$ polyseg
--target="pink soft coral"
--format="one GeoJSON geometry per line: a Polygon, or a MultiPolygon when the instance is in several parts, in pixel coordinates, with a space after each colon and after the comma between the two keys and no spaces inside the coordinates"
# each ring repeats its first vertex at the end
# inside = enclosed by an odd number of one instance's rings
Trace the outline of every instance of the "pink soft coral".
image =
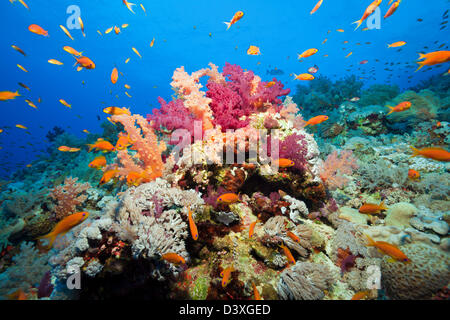
{"type": "Polygon", "coordinates": [[[162,176],[164,167],[164,164],[161,157],[161,153],[165,150],[166,146],[163,142],[158,143],[158,139],[149,123],[140,115],[131,115],[124,114],[111,116],[114,122],[120,122],[124,127],[132,144],[131,150],[137,151],[136,155],[132,157],[127,150],[119,150],[117,156],[119,161],[118,174],[117,174],[120,179],[125,179],[130,172],[142,173],[145,170],[148,181],[155,179],[162,176]]]}
{"type": "Polygon", "coordinates": [[[344,150],[339,155],[337,151],[335,151],[329,155],[323,164],[320,171],[320,176],[323,182],[327,184],[329,188],[333,190],[337,188],[341,188],[346,185],[350,181],[344,175],[351,175],[353,171],[359,167],[357,164],[356,160],[353,156],[351,150],[344,150]]]}
{"type": "MultiPolygon", "coordinates": [[[[172,131],[179,129],[183,129],[188,130],[192,138],[194,135],[194,122],[196,119],[194,115],[185,107],[183,101],[180,99],[174,100],[167,103],[163,98],[159,97],[158,99],[160,104],[162,108],[153,110],[153,115],[147,115],[147,119],[152,127],[156,130],[166,129],[172,131]]],[[[179,142],[170,140],[169,144],[176,144],[179,142]]]]}
{"type": "Polygon", "coordinates": [[[177,93],[179,98],[183,100],[185,107],[198,119],[202,120],[203,130],[205,131],[213,128],[212,119],[212,113],[209,107],[211,100],[205,96],[205,92],[199,90],[203,87],[200,83],[200,78],[204,76],[209,76],[211,81],[222,83],[225,81],[222,75],[218,71],[216,66],[211,63],[209,63],[210,69],[206,68],[193,73],[190,76],[184,69],[184,67],[177,68],[174,73],[172,78],[173,80],[171,85],[177,93]]]}

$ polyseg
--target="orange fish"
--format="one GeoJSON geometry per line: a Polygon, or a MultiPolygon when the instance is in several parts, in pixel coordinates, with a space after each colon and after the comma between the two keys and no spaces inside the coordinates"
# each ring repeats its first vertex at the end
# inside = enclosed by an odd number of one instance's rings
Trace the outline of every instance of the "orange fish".
{"type": "Polygon", "coordinates": [[[184,264],[186,263],[184,258],[181,256],[175,253],[166,253],[161,256],[162,259],[165,260],[170,263],[177,265],[184,264]]]}
{"type": "Polygon", "coordinates": [[[342,33],[346,31],[342,29],[337,29],[336,31],[342,33]]]}
{"type": "Polygon", "coordinates": [[[71,105],[67,103],[64,99],[60,99],[59,102],[63,105],[69,108],[71,108],[71,105]]]}
{"type": "Polygon", "coordinates": [[[266,86],[268,88],[269,88],[275,85],[276,84],[275,81],[271,81],[267,83],[266,86]]]}
{"type": "Polygon", "coordinates": [[[90,162],[88,166],[91,168],[99,169],[105,166],[106,166],[107,162],[105,157],[103,156],[98,156],[100,157],[96,157],[93,161],[90,162]]]}
{"type": "Polygon", "coordinates": [[[87,144],[89,147],[89,151],[87,152],[91,152],[93,148],[94,149],[101,150],[105,152],[112,151],[116,150],[115,149],[115,147],[109,142],[100,138],[93,144],[87,144]]]}
{"type": "Polygon", "coordinates": [[[26,130],[28,129],[26,126],[19,124],[14,125],[18,128],[26,130]]]}
{"type": "Polygon", "coordinates": [[[80,224],[88,218],[89,214],[88,212],[80,212],[69,215],[58,222],[51,232],[46,235],[42,236],[36,239],[49,239],[48,249],[52,248],[52,244],[59,235],[63,235],[68,232],[74,227],[80,224]]]}
{"type": "Polygon", "coordinates": [[[254,233],[254,229],[257,223],[257,220],[255,221],[250,224],[249,231],[249,236],[250,240],[252,238],[254,233]]]}
{"type": "Polygon", "coordinates": [[[127,174],[127,182],[128,186],[138,186],[144,182],[145,182],[149,181],[149,177],[146,171],[138,172],[133,171],[127,174]]]}
{"type": "Polygon", "coordinates": [[[18,289],[12,293],[5,296],[10,300],[28,300],[27,297],[27,296],[23,290],[22,289],[18,289]]]}
{"type": "Polygon", "coordinates": [[[411,261],[398,247],[392,244],[382,241],[374,241],[371,237],[366,234],[367,240],[368,238],[368,244],[365,246],[371,246],[375,247],[381,252],[384,254],[388,255],[392,258],[397,261],[400,261],[404,263],[410,263],[411,261]]]}
{"type": "Polygon", "coordinates": [[[444,149],[442,148],[432,147],[420,149],[420,150],[410,146],[413,151],[413,155],[410,157],[422,156],[422,157],[431,159],[439,161],[448,162],[450,161],[450,153],[444,149]]]}
{"type": "Polygon", "coordinates": [[[123,150],[125,149],[132,144],[132,142],[129,137],[128,135],[123,134],[121,135],[120,135],[115,147],[115,150],[123,150]]]}
{"type": "Polygon", "coordinates": [[[321,123],[329,119],[329,117],[325,115],[321,115],[314,117],[307,121],[305,127],[309,125],[316,125],[321,123]]]}
{"type": "Polygon", "coordinates": [[[418,171],[411,169],[409,169],[408,172],[408,177],[413,180],[416,180],[420,178],[420,173],[418,171]]]}
{"type": "Polygon", "coordinates": [[[251,45],[250,46],[248,50],[247,49],[247,54],[250,55],[259,55],[261,54],[260,51],[259,47],[251,45]]]}
{"type": "Polygon", "coordinates": [[[84,24],[80,15],[78,18],[78,21],[80,25],[82,33],[84,37],[86,36],[84,30],[84,24]]]}
{"type": "Polygon", "coordinates": [[[367,298],[367,297],[370,293],[370,291],[360,291],[356,293],[355,293],[351,299],[352,300],[359,300],[367,298]]]}
{"type": "Polygon", "coordinates": [[[231,280],[231,273],[235,271],[234,267],[232,266],[223,270],[220,274],[220,275],[222,278],[222,287],[224,288],[228,285],[231,280]]]}
{"type": "Polygon", "coordinates": [[[102,185],[109,182],[111,180],[116,177],[116,176],[119,171],[115,169],[111,169],[113,170],[108,170],[104,172],[102,177],[99,183],[101,185],[102,185]]]}
{"type": "Polygon", "coordinates": [[[114,30],[117,36],[121,31],[120,28],[116,26],[114,26],[114,30]]]}
{"type": "Polygon", "coordinates": [[[429,66],[445,63],[450,61],[450,51],[435,51],[437,52],[433,52],[426,54],[419,53],[420,56],[418,60],[425,59],[424,61],[416,62],[420,65],[416,72],[424,66],[426,65],[429,66]]]}
{"type": "Polygon", "coordinates": [[[48,31],[44,30],[43,28],[38,25],[34,24],[31,24],[28,28],[30,32],[40,35],[46,36],[47,38],[48,34],[48,31]]]}
{"type": "Polygon", "coordinates": [[[288,247],[287,247],[283,244],[282,244],[279,246],[283,249],[284,253],[288,260],[288,264],[295,264],[296,262],[291,252],[288,247]]]}
{"type": "Polygon", "coordinates": [[[361,213],[368,214],[377,214],[382,213],[380,212],[388,209],[385,205],[383,200],[379,205],[375,204],[366,203],[362,205],[359,209],[360,214],[361,213]]]}
{"type": "Polygon", "coordinates": [[[18,47],[14,45],[12,45],[12,48],[19,52],[25,56],[26,56],[26,54],[23,50],[18,47]]]}
{"type": "Polygon", "coordinates": [[[17,92],[19,91],[14,92],[8,91],[4,91],[0,92],[0,101],[4,101],[14,99],[21,95],[17,92]]]}
{"type": "Polygon", "coordinates": [[[132,8],[132,6],[136,5],[133,3],[131,3],[126,0],[122,0],[124,5],[134,14],[135,14],[135,13],[132,8]]]}
{"type": "Polygon", "coordinates": [[[153,47],[155,42],[155,38],[153,38],[150,44],[150,47],[153,47]]]}
{"type": "Polygon", "coordinates": [[[224,194],[223,194],[217,198],[217,203],[231,204],[240,201],[239,196],[238,194],[232,193],[226,193],[224,194]]]}
{"type": "Polygon", "coordinates": [[[402,112],[407,110],[411,108],[412,105],[411,102],[407,101],[403,101],[405,102],[402,102],[395,107],[389,106],[385,106],[390,109],[390,112],[386,115],[390,115],[391,113],[398,112],[402,112]]]}
{"type": "Polygon", "coordinates": [[[354,25],[356,22],[357,26],[355,29],[356,30],[359,28],[363,21],[367,19],[379,6],[381,4],[382,0],[375,0],[367,7],[361,19],[354,22],[354,25]]]}
{"type": "Polygon", "coordinates": [[[257,300],[261,300],[261,297],[254,283],[252,282],[253,289],[254,295],[254,299],[257,300]]]}
{"type": "Polygon", "coordinates": [[[72,40],[74,40],[74,39],[68,30],[62,25],[60,25],[60,27],[67,36],[72,40]]]}
{"type": "Polygon", "coordinates": [[[111,115],[119,115],[124,114],[131,115],[130,111],[129,110],[125,108],[121,108],[112,106],[113,107],[108,107],[104,109],[103,108],[103,112],[111,115]]]}
{"type": "Polygon", "coordinates": [[[315,6],[310,13],[311,15],[315,13],[321,6],[323,2],[323,0],[319,0],[315,6]]]}
{"type": "Polygon", "coordinates": [[[278,166],[278,167],[282,168],[293,167],[295,165],[294,161],[290,160],[291,159],[279,158],[281,159],[277,159],[275,162],[278,166]]]}
{"type": "Polygon", "coordinates": [[[114,68],[111,75],[111,82],[114,84],[116,84],[118,80],[118,72],[117,68],[114,68]]]}
{"type": "Polygon", "coordinates": [[[82,54],[82,52],[78,52],[78,51],[69,46],[65,46],[64,45],[63,50],[73,55],[77,56],[81,56],[82,54]]]}
{"type": "Polygon", "coordinates": [[[309,49],[305,51],[301,54],[298,54],[298,59],[305,58],[309,57],[317,53],[318,51],[318,49],[314,48],[310,49],[309,49]]]}
{"type": "Polygon", "coordinates": [[[397,41],[399,42],[395,42],[391,44],[388,44],[388,48],[395,48],[400,47],[406,45],[406,42],[404,41],[397,41]]]}
{"type": "Polygon", "coordinates": [[[292,232],[291,231],[287,231],[287,237],[288,235],[290,239],[291,238],[294,242],[299,243],[300,243],[300,238],[292,232]]]}
{"type": "Polygon", "coordinates": [[[80,58],[75,57],[76,61],[77,61],[74,66],[76,66],[78,63],[79,65],[76,71],[80,71],[82,68],[89,69],[95,69],[95,63],[89,58],[84,56],[78,57],[80,58]]]}
{"type": "Polygon", "coordinates": [[[50,59],[49,58],[48,63],[56,65],[63,65],[63,63],[58,60],[54,59],[50,59]]]}
{"type": "Polygon", "coordinates": [[[238,11],[238,13],[237,11],[230,22],[224,22],[227,26],[227,31],[231,26],[231,25],[235,24],[238,21],[244,16],[244,13],[242,11],[238,11]]]}
{"type": "Polygon", "coordinates": [[[192,213],[189,207],[188,209],[188,217],[191,234],[193,240],[197,240],[199,236],[197,228],[194,220],[192,216],[192,213]]]}
{"type": "Polygon", "coordinates": [[[395,13],[398,8],[400,4],[401,0],[397,0],[399,1],[394,2],[385,15],[384,18],[385,19],[389,17],[395,13]]]}
{"type": "Polygon", "coordinates": [[[293,74],[295,78],[293,79],[295,80],[299,80],[308,81],[313,80],[316,78],[312,75],[307,73],[305,73],[298,75],[294,73],[295,74],[293,74]]]}

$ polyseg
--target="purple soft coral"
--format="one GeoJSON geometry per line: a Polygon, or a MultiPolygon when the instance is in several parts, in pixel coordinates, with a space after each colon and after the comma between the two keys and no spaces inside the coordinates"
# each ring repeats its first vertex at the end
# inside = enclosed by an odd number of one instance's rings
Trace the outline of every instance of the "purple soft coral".
{"type": "Polygon", "coordinates": [[[280,149],[279,158],[286,158],[294,161],[294,168],[295,168],[301,171],[304,171],[307,165],[306,157],[308,152],[308,144],[303,135],[293,134],[286,137],[284,141],[280,142],[280,149]]]}

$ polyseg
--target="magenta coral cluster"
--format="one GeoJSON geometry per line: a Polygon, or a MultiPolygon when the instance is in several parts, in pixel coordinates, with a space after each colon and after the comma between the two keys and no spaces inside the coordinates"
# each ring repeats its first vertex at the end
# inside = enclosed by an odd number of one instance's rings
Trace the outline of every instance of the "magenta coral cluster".
{"type": "Polygon", "coordinates": [[[247,126],[249,122],[248,115],[271,107],[278,112],[282,107],[282,101],[278,98],[290,94],[290,89],[284,89],[282,83],[273,78],[273,85],[269,86],[251,71],[245,71],[239,66],[226,63],[222,74],[217,73],[217,67],[205,73],[210,76],[206,86],[208,90],[204,99],[198,91],[200,86],[196,75],[189,76],[182,69],[178,81],[184,81],[191,86],[195,86],[196,91],[188,89],[178,90],[182,95],[179,99],[167,103],[160,97],[161,110],[155,110],[152,115],[148,115],[147,119],[155,130],[165,129],[171,131],[178,129],[187,129],[193,137],[194,120],[206,120],[195,113],[197,104],[204,103],[201,107],[203,117],[207,116],[214,126],[220,125],[224,133],[228,129],[239,129],[247,126]],[[190,102],[188,106],[186,101],[190,102]]]}
{"type": "Polygon", "coordinates": [[[209,106],[213,112],[215,125],[221,125],[223,132],[227,129],[238,129],[246,126],[249,121],[246,117],[258,110],[262,110],[264,104],[270,104],[278,111],[281,107],[282,102],[279,97],[289,94],[290,89],[283,89],[283,84],[275,79],[273,79],[275,84],[269,88],[264,82],[256,81],[258,80],[252,71],[248,71],[244,72],[240,66],[226,63],[222,73],[230,80],[224,83],[210,82],[207,85],[208,90],[207,97],[213,99],[209,106]]]}
{"type": "Polygon", "coordinates": [[[284,158],[292,160],[294,163],[294,167],[298,170],[303,172],[307,166],[307,162],[306,158],[308,151],[308,144],[306,140],[305,141],[305,136],[297,134],[293,134],[286,137],[280,144],[280,158],[284,158]]]}
{"type": "MultiPolygon", "coordinates": [[[[147,119],[150,123],[153,129],[158,130],[165,129],[171,131],[179,129],[184,129],[190,132],[192,138],[194,135],[194,126],[195,116],[191,113],[188,110],[184,105],[183,101],[179,99],[174,100],[167,103],[163,98],[159,97],[158,100],[161,106],[160,110],[156,109],[154,110],[152,115],[147,115],[147,119]]],[[[179,141],[169,141],[170,144],[177,144],[179,141]]]]}

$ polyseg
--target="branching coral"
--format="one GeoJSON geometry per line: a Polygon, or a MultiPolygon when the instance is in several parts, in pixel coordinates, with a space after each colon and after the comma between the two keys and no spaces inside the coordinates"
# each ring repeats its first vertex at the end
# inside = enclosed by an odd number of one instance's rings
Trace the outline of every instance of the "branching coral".
{"type": "Polygon", "coordinates": [[[131,150],[138,152],[132,157],[127,149],[119,150],[117,156],[119,164],[118,169],[118,175],[120,179],[125,179],[130,172],[135,172],[140,174],[145,171],[146,177],[145,181],[150,181],[162,176],[164,165],[160,154],[166,149],[164,142],[158,143],[158,139],[149,123],[140,115],[131,115],[123,114],[111,116],[114,122],[120,122],[124,127],[132,144],[131,150]]]}
{"type": "Polygon", "coordinates": [[[356,159],[352,155],[352,151],[348,150],[343,150],[340,154],[336,151],[329,155],[323,164],[320,171],[320,177],[329,187],[331,189],[341,188],[347,184],[349,180],[343,175],[351,175],[354,169],[356,169],[359,167],[356,162],[356,159]]]}
{"type": "Polygon", "coordinates": [[[48,264],[49,254],[40,254],[31,242],[25,242],[21,244],[19,253],[13,257],[13,265],[9,267],[6,271],[0,274],[0,296],[4,297],[4,296],[12,293],[17,290],[22,289],[26,294],[32,287],[36,288],[45,274],[50,270],[50,266],[48,264]]]}
{"type": "Polygon", "coordinates": [[[76,208],[81,204],[87,199],[87,195],[83,194],[92,186],[87,182],[83,184],[77,183],[78,178],[67,177],[65,180],[63,185],[58,186],[51,190],[49,197],[56,201],[56,205],[53,210],[53,216],[56,220],[60,220],[69,215],[75,212],[76,208]]]}

